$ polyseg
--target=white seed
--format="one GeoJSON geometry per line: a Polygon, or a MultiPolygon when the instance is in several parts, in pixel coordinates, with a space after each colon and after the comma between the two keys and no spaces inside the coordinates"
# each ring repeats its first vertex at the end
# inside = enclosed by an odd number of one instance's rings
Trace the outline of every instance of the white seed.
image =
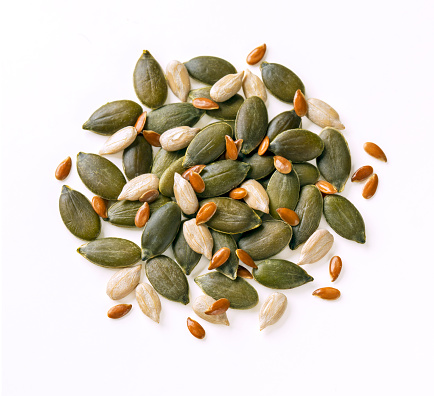
{"type": "Polygon", "coordinates": [[[118,300],[124,298],[134,290],[140,281],[141,269],[141,265],[139,265],[134,267],[122,269],[116,272],[110,279],[107,285],[106,292],[109,297],[114,300],[118,300]]]}
{"type": "Polygon", "coordinates": [[[167,151],[176,151],[184,148],[188,146],[195,136],[200,130],[200,128],[193,128],[186,126],[181,126],[166,131],[160,135],[160,143],[162,148],[167,151]]]}
{"type": "Polygon", "coordinates": [[[222,314],[218,315],[213,315],[205,314],[205,312],[216,300],[209,296],[205,295],[200,295],[202,296],[197,297],[194,302],[192,307],[194,312],[201,318],[211,323],[216,324],[223,324],[229,326],[229,321],[226,312],[222,314]]]}
{"type": "Polygon", "coordinates": [[[136,289],[136,299],[143,313],[151,319],[157,323],[159,323],[160,316],[161,310],[161,303],[158,295],[152,286],[146,283],[140,283],[136,289]]]}
{"type": "Polygon", "coordinates": [[[118,131],[108,138],[99,152],[100,155],[113,154],[118,152],[128,147],[133,143],[137,136],[137,132],[135,128],[131,126],[128,126],[118,131]]]}
{"type": "Polygon", "coordinates": [[[213,85],[210,91],[210,95],[212,99],[216,102],[223,102],[229,99],[237,93],[241,89],[244,71],[240,72],[235,74],[229,74],[223,77],[213,85]]]}
{"type": "Polygon", "coordinates": [[[242,85],[244,94],[246,98],[252,97],[253,96],[257,96],[261,98],[265,103],[267,99],[266,87],[260,78],[247,69],[245,72],[243,81],[242,85]]]}
{"type": "Polygon", "coordinates": [[[158,190],[159,184],[159,179],[155,174],[148,173],[136,177],[127,182],[123,188],[117,200],[128,200],[133,201],[137,200],[146,192],[150,190],[158,190]]]}
{"type": "Polygon", "coordinates": [[[176,60],[173,60],[167,65],[166,70],[166,78],[169,86],[172,91],[182,102],[186,102],[190,91],[190,80],[189,75],[187,69],[184,64],[176,60]]]}
{"type": "Polygon", "coordinates": [[[306,117],[311,121],[317,125],[323,128],[327,127],[331,127],[342,130],[346,127],[340,122],[339,115],[333,108],[326,103],[318,99],[311,98],[307,100],[307,110],[306,117]]]}
{"type": "Polygon", "coordinates": [[[245,189],[248,192],[244,199],[247,205],[253,209],[261,211],[265,213],[269,213],[269,199],[268,195],[266,191],[260,183],[255,180],[251,179],[241,184],[240,187],[245,189]]]}
{"type": "Polygon", "coordinates": [[[207,226],[203,224],[196,225],[196,219],[192,219],[184,222],[183,227],[184,238],[191,249],[200,254],[203,254],[207,259],[211,260],[212,257],[213,239],[209,230],[207,226]]]}
{"type": "Polygon", "coordinates": [[[323,229],[319,229],[313,233],[304,245],[301,251],[301,256],[298,265],[315,263],[325,256],[329,251],[333,245],[334,241],[333,235],[327,230],[323,229]]]}
{"type": "Polygon", "coordinates": [[[181,209],[183,213],[187,214],[187,215],[195,213],[199,207],[199,203],[195,192],[191,184],[178,173],[174,173],[174,193],[176,201],[181,209]]]}
{"type": "Polygon", "coordinates": [[[287,308],[287,298],[284,294],[276,292],[270,295],[264,303],[261,308],[259,316],[260,331],[271,325],[275,324],[282,316],[287,308]]]}

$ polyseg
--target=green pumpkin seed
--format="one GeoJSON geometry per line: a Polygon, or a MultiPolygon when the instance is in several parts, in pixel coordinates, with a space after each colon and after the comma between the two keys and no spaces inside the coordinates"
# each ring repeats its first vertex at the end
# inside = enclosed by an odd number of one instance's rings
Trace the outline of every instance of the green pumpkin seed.
{"type": "Polygon", "coordinates": [[[164,73],[160,65],[150,53],[149,51],[145,50],[137,62],[133,76],[134,88],[137,96],[141,102],[151,109],[157,108],[163,105],[166,100],[168,91],[167,85],[164,73]]]}
{"type": "Polygon", "coordinates": [[[133,143],[123,151],[123,166],[124,172],[128,180],[130,180],[138,176],[143,174],[150,173],[151,168],[153,159],[153,154],[151,145],[148,143],[142,135],[138,135],[133,143]]]}
{"type": "Polygon", "coordinates": [[[243,236],[238,243],[239,248],[242,249],[250,255],[253,260],[263,260],[275,255],[282,251],[289,243],[292,236],[292,228],[281,220],[272,220],[270,221],[263,221],[259,227],[243,235],[243,236]]]}
{"type": "Polygon", "coordinates": [[[316,186],[308,185],[302,188],[300,192],[300,197],[295,210],[301,222],[295,227],[293,227],[293,236],[289,245],[290,249],[295,250],[300,245],[309,239],[310,236],[315,232],[319,225],[321,219],[323,204],[322,195],[316,186]]]}
{"type": "Polygon", "coordinates": [[[305,89],[303,83],[297,75],[289,69],[282,65],[275,63],[262,62],[261,67],[262,79],[265,85],[272,94],[274,96],[281,101],[292,104],[295,93],[299,88],[305,94],[305,89]]]}
{"type": "Polygon", "coordinates": [[[211,219],[207,221],[206,225],[217,231],[230,234],[242,233],[258,227],[262,223],[260,217],[245,203],[230,198],[222,197],[212,198],[201,201],[200,206],[202,206],[208,202],[214,202],[217,206],[217,210],[211,219]]]}
{"type": "Polygon", "coordinates": [[[229,248],[231,252],[229,257],[227,261],[222,265],[216,268],[216,272],[217,271],[224,275],[233,280],[236,279],[239,260],[236,254],[237,245],[232,235],[223,233],[210,229],[210,231],[214,241],[212,254],[214,255],[221,248],[225,247],[229,248]]]}
{"type": "Polygon", "coordinates": [[[151,215],[158,209],[167,203],[172,201],[170,198],[165,196],[161,194],[160,193],[156,200],[149,204],[150,208],[150,213],[151,215]]]}
{"type": "Polygon", "coordinates": [[[181,221],[181,210],[175,202],[169,202],[156,210],[150,217],[144,228],[141,241],[142,249],[142,259],[143,261],[161,254],[168,248],[175,238],[177,234],[181,221]]]}
{"type": "Polygon", "coordinates": [[[268,114],[267,109],[263,100],[256,96],[252,96],[244,101],[237,114],[235,125],[235,139],[243,139],[243,142],[241,152],[244,154],[248,154],[254,150],[260,144],[264,137],[265,137],[268,125],[268,114]]]}
{"type": "Polygon", "coordinates": [[[116,268],[120,268],[129,267],[134,265],[141,259],[140,248],[136,244],[128,240],[119,238],[104,238],[93,241],[81,246],[76,251],[88,260],[97,265],[105,267],[116,268]]]}
{"type": "Polygon", "coordinates": [[[184,236],[183,229],[183,223],[181,223],[178,233],[175,239],[172,244],[172,248],[174,256],[177,262],[185,274],[189,275],[196,266],[201,259],[202,255],[193,251],[187,243],[184,236]]]}
{"type": "Polygon", "coordinates": [[[225,134],[233,138],[233,131],[229,124],[222,122],[216,122],[205,127],[196,135],[190,143],[187,149],[183,166],[187,169],[194,165],[203,164],[209,164],[215,160],[225,151],[226,147],[225,134]]]}
{"type": "Polygon", "coordinates": [[[84,195],[77,191],[73,190],[68,186],[63,185],[59,201],[59,209],[62,220],[71,233],[81,239],[86,240],[92,240],[97,238],[100,233],[101,225],[100,217],[95,212],[90,202],[84,195]]]}
{"type": "Polygon", "coordinates": [[[223,194],[231,190],[240,184],[245,179],[250,167],[248,164],[239,161],[225,160],[219,161],[207,165],[201,173],[201,176],[205,184],[205,189],[202,193],[198,193],[197,196],[202,198],[215,197],[223,194]]]}
{"type": "Polygon", "coordinates": [[[313,165],[309,163],[296,163],[291,166],[293,166],[293,170],[297,173],[299,179],[300,185],[300,187],[311,184],[315,184],[317,181],[319,177],[319,172],[317,168],[313,165]]]}
{"type": "Polygon", "coordinates": [[[110,102],[97,109],[83,125],[82,128],[103,135],[111,135],[123,128],[129,126],[134,126],[136,121],[143,111],[142,107],[138,104],[129,100],[120,100],[118,101],[110,102]]]}
{"type": "Polygon", "coordinates": [[[201,56],[194,58],[187,62],[185,64],[190,76],[194,79],[209,85],[213,85],[214,84],[223,77],[228,74],[233,74],[237,72],[234,66],[227,61],[223,59],[217,57],[209,56],[201,56]]]}
{"type": "Polygon", "coordinates": [[[204,275],[198,276],[194,280],[204,293],[212,297],[216,300],[223,298],[230,300],[230,307],[234,309],[250,309],[257,305],[258,301],[259,301],[257,291],[246,281],[242,278],[238,277],[234,280],[232,280],[220,273],[216,272],[211,272],[204,275]]]}
{"type": "MultiPolygon", "coordinates": [[[[219,107],[218,109],[210,110],[206,110],[206,114],[213,118],[224,121],[235,121],[237,113],[240,107],[244,101],[244,99],[240,94],[236,94],[226,101],[218,103],[219,107]]],[[[189,96],[192,100],[199,98],[204,98],[211,99],[210,93],[211,87],[205,87],[190,91],[189,96]]]]}
{"type": "Polygon", "coordinates": [[[277,211],[278,208],[287,208],[293,210],[296,206],[299,199],[300,186],[297,174],[295,172],[291,172],[288,174],[283,174],[276,170],[273,174],[268,183],[267,189],[267,193],[269,197],[269,205],[270,215],[277,219],[281,219],[277,211]]]}
{"type": "Polygon", "coordinates": [[[151,173],[155,174],[157,177],[161,178],[165,170],[174,162],[185,155],[185,149],[177,151],[170,152],[165,150],[161,148],[157,153],[154,159],[151,171],[151,173]]]}
{"type": "Polygon", "coordinates": [[[168,197],[174,197],[174,174],[177,173],[182,174],[185,170],[183,166],[183,162],[186,157],[181,157],[170,165],[164,172],[160,179],[159,184],[159,189],[162,194],[168,197]]]}
{"type": "Polygon", "coordinates": [[[324,149],[321,155],[316,160],[318,169],[326,181],[330,183],[340,192],[343,190],[351,172],[351,156],[347,142],[342,133],[336,129],[329,127],[323,129],[319,136],[324,141],[324,149]]]}
{"type": "Polygon", "coordinates": [[[159,134],[176,127],[185,126],[193,127],[200,119],[205,114],[204,110],[195,108],[191,103],[180,103],[167,104],[161,107],[148,113],[146,123],[144,129],[147,130],[151,130],[159,134]]]}
{"type": "Polygon", "coordinates": [[[267,176],[275,170],[273,156],[261,156],[256,153],[252,155],[246,156],[242,155],[242,161],[250,165],[249,171],[247,175],[247,179],[252,179],[256,180],[261,179],[267,176]]]}
{"type": "Polygon", "coordinates": [[[324,213],[326,221],[335,232],[342,237],[362,244],[366,242],[365,227],[364,221],[360,213],[354,205],[350,201],[343,197],[338,195],[327,195],[324,199],[324,213]]]}
{"type": "Polygon", "coordinates": [[[144,203],[137,201],[133,201],[123,200],[117,202],[110,206],[107,212],[107,220],[112,224],[117,226],[128,227],[135,227],[135,217],[139,209],[144,203]]]}
{"type": "Polygon", "coordinates": [[[274,289],[291,289],[297,287],[314,280],[303,268],[289,261],[280,259],[268,259],[257,264],[258,268],[253,270],[252,272],[254,279],[264,286],[274,289]]]}
{"type": "Polygon", "coordinates": [[[279,114],[270,121],[268,125],[267,134],[271,142],[278,135],[282,132],[292,129],[297,129],[302,128],[302,121],[300,117],[296,114],[294,110],[286,111],[279,114]]]}
{"type": "Polygon", "coordinates": [[[323,151],[324,147],[324,143],[318,135],[309,131],[302,129],[291,129],[293,130],[288,130],[281,133],[270,143],[269,150],[273,152],[274,154],[282,156],[294,162],[302,162],[311,160],[319,156],[323,151]]]}
{"type": "Polygon", "coordinates": [[[268,178],[267,178],[259,180],[257,181],[265,188],[263,189],[267,190],[269,182],[271,178],[272,177],[268,178]]]}
{"type": "Polygon", "coordinates": [[[167,256],[161,255],[148,260],[145,266],[146,275],[150,283],[159,294],[172,301],[179,302],[185,305],[189,304],[189,287],[187,278],[176,262],[167,256]]]}
{"type": "Polygon", "coordinates": [[[77,168],[79,176],[82,181],[91,192],[105,199],[112,200],[116,200],[121,192],[126,182],[125,178],[117,166],[107,159],[99,155],[80,152],[77,157],[77,168]]]}

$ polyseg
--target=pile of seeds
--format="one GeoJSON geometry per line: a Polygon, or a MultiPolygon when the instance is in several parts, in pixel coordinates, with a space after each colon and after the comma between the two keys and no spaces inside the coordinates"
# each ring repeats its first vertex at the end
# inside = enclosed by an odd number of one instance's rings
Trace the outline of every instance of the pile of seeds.
{"type": "MultiPolygon", "coordinates": [[[[192,308],[199,318],[211,323],[229,325],[227,309],[250,309],[258,304],[258,294],[247,278],[273,289],[292,289],[314,280],[300,265],[318,262],[330,251],[335,237],[327,230],[318,228],[323,213],[329,226],[342,238],[365,244],[365,226],[362,216],[353,204],[341,195],[351,171],[351,158],[348,145],[340,130],[344,129],[337,112],[325,102],[312,98],[306,100],[304,84],[296,74],[281,64],[261,62],[262,80],[248,70],[239,72],[227,61],[217,57],[200,56],[183,63],[174,60],[168,64],[165,73],[150,53],[145,50],[136,65],[133,78],[135,91],[140,101],[153,111],[144,112],[141,105],[129,100],[110,102],[96,110],[84,124],[84,129],[109,137],[97,154],[79,152],[77,159],[77,171],[84,185],[95,195],[91,202],[82,194],[65,185],[62,189],[59,204],[62,221],[73,235],[89,242],[77,249],[82,256],[96,265],[119,269],[108,282],[107,293],[112,300],[122,299],[135,290],[137,303],[146,316],[158,323],[161,310],[160,296],[187,305],[189,301],[189,275],[204,255],[209,261],[208,272],[193,279],[205,294],[195,300],[192,308]],[[101,218],[117,226],[143,228],[141,248],[132,241],[119,238],[98,238],[101,230],[101,218]],[[267,90],[278,99],[295,107],[268,120],[267,90]],[[299,263],[271,258],[288,246],[294,251],[302,245],[299,263]],[[302,128],[302,116],[323,128],[319,135],[302,128]],[[104,156],[123,151],[123,172],[104,156]],[[218,120],[201,129],[193,127],[205,113],[218,120]],[[168,86],[181,102],[166,105],[168,86]],[[208,86],[190,90],[190,77],[208,86]],[[141,279],[141,260],[145,261],[144,267],[148,283],[141,279]],[[175,260],[162,254],[171,247],[175,260]],[[161,147],[154,157],[152,147],[161,147]],[[316,158],[316,166],[308,162],[316,158]],[[242,88],[245,98],[238,93],[242,88]]],[[[259,322],[261,330],[280,319],[287,307],[287,297],[281,293],[272,293],[261,306],[259,322]]],[[[363,166],[353,174],[351,181],[367,180],[362,197],[371,198],[377,189],[378,179],[371,166],[363,166]]],[[[316,289],[313,295],[330,300],[338,299],[341,293],[335,287],[316,289]]],[[[330,259],[329,271],[332,283],[338,278],[343,264],[339,256],[330,259]]],[[[108,317],[116,319],[127,314],[133,307],[129,304],[119,304],[109,310],[108,317]]],[[[72,162],[69,157],[56,168],[56,178],[63,181],[70,173],[72,162]]],[[[248,65],[256,64],[265,56],[265,44],[251,51],[247,58],[248,65]]],[[[206,332],[197,321],[187,318],[187,327],[196,338],[203,338],[206,332]]],[[[365,151],[377,159],[387,161],[384,152],[374,143],[365,143],[365,151]]]]}

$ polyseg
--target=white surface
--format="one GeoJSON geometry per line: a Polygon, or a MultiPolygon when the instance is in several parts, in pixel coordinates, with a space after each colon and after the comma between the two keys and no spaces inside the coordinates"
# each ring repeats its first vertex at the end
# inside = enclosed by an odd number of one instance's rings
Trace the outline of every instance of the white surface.
{"type": "MultiPolygon", "coordinates": [[[[365,1],[361,3],[342,1],[265,2],[79,1],[71,3],[42,0],[37,2],[11,2],[3,5],[1,29],[2,50],[1,189],[3,328],[3,395],[12,396],[168,394],[245,395],[432,395],[433,339],[432,291],[433,278],[432,237],[433,69],[433,3],[429,1],[365,1]],[[381,181],[376,196],[368,202],[361,197],[362,186],[349,183],[343,195],[349,197],[364,215],[368,240],[364,246],[337,237],[332,251],[321,262],[304,267],[316,280],[295,290],[283,291],[288,297],[288,311],[279,323],[259,333],[257,324],[260,305],[249,311],[229,311],[230,327],[212,325],[200,319],[208,335],[201,342],[187,332],[186,316],[197,319],[191,308],[162,298],[162,321],[158,326],[142,314],[132,295],[122,301],[133,303],[133,311],[120,321],[108,320],[105,312],[114,304],[104,292],[112,271],[92,265],[74,251],[83,243],[67,232],[58,213],[58,199],[62,183],[54,179],[55,166],[69,154],[74,160],[78,151],[97,152],[106,138],[80,129],[82,124],[92,112],[106,102],[121,99],[135,99],[131,75],[142,50],[149,49],[163,67],[172,59],[184,61],[199,55],[222,56],[240,69],[246,68],[245,59],[250,50],[264,42],[269,46],[265,60],[285,64],[303,79],[308,96],[323,99],[339,111],[353,158],[353,171],[363,164],[372,164],[381,181]],[[327,302],[310,296],[317,287],[329,286],[328,259],[335,254],[342,256],[344,268],[336,284],[343,294],[339,301],[327,302]],[[365,141],[376,141],[385,151],[390,161],[386,165],[369,157],[361,148],[365,141]]],[[[121,236],[140,242],[140,231],[122,229],[103,223],[103,236],[121,236]]],[[[74,170],[65,183],[91,197],[74,170]]],[[[290,107],[269,97],[269,119],[290,107]]],[[[193,281],[196,271],[189,277],[191,302],[201,293],[193,281]]],[[[272,291],[253,282],[263,302],[272,291]]],[[[278,256],[297,261],[299,253],[286,251],[278,256]]],[[[121,167],[121,155],[108,156],[121,167]]],[[[258,66],[250,69],[260,75],[258,66]]]]}

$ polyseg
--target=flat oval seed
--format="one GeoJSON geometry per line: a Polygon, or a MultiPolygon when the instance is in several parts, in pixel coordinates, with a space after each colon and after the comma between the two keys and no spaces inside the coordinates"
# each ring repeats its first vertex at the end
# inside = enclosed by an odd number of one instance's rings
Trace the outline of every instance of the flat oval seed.
{"type": "Polygon", "coordinates": [[[91,203],[93,208],[98,215],[102,218],[107,218],[107,201],[102,198],[98,196],[94,196],[92,199],[91,203]]]}
{"type": "Polygon", "coordinates": [[[56,179],[59,180],[64,180],[69,174],[72,166],[72,162],[71,157],[68,157],[60,163],[56,169],[55,174],[56,179]]]}
{"type": "Polygon", "coordinates": [[[145,112],[142,113],[137,120],[134,126],[137,132],[137,134],[141,133],[143,129],[146,122],[147,114],[146,110],[145,112]]]}
{"type": "Polygon", "coordinates": [[[116,132],[108,138],[102,147],[99,151],[100,155],[114,154],[119,152],[125,149],[131,145],[135,140],[137,136],[137,132],[135,128],[131,126],[128,126],[116,132]]]}
{"type": "Polygon", "coordinates": [[[200,97],[202,98],[197,98],[193,99],[192,103],[194,107],[199,108],[197,109],[212,110],[219,109],[219,105],[217,103],[210,99],[200,97]]]}
{"type": "Polygon", "coordinates": [[[198,173],[194,172],[192,172],[190,176],[189,181],[191,185],[196,193],[202,193],[205,189],[205,184],[202,178],[198,173]]]}
{"type": "Polygon", "coordinates": [[[334,282],[338,277],[341,271],[342,267],[342,261],[340,257],[339,256],[335,256],[331,258],[329,267],[329,271],[331,278],[331,282],[334,282]]]}
{"type": "Polygon", "coordinates": [[[248,55],[246,59],[246,62],[250,65],[254,65],[260,61],[264,56],[266,51],[266,45],[264,42],[264,44],[252,50],[248,55]]]}
{"type": "Polygon", "coordinates": [[[131,310],[132,306],[131,304],[119,304],[115,306],[114,306],[107,311],[107,316],[112,319],[118,319],[124,316],[131,310]]]}
{"type": "Polygon", "coordinates": [[[261,156],[265,154],[269,146],[270,140],[268,136],[266,136],[261,143],[258,149],[258,155],[260,155],[261,156]]]}
{"type": "Polygon", "coordinates": [[[278,171],[283,174],[287,174],[291,172],[292,168],[292,165],[291,161],[290,161],[285,158],[281,156],[274,156],[274,165],[277,171],[278,171]]]}
{"type": "Polygon", "coordinates": [[[331,287],[323,287],[325,288],[320,288],[314,291],[311,295],[319,297],[322,299],[329,300],[335,300],[339,298],[341,294],[339,290],[331,287]]]}
{"type": "Polygon", "coordinates": [[[187,320],[187,325],[188,329],[193,336],[199,339],[203,339],[205,336],[205,331],[201,325],[196,321],[188,317],[187,320]]]}
{"type": "Polygon", "coordinates": [[[135,226],[139,228],[144,227],[148,220],[150,215],[150,208],[148,202],[145,202],[140,208],[137,212],[136,216],[135,217],[135,226]]]}
{"type": "Polygon", "coordinates": [[[142,133],[147,142],[152,146],[157,147],[161,147],[160,140],[160,135],[157,133],[153,131],[149,130],[143,130],[142,133]]]}
{"type": "Polygon", "coordinates": [[[189,181],[190,177],[193,172],[200,174],[203,169],[204,169],[206,165],[195,165],[183,172],[181,176],[185,179],[189,181]]]}
{"type": "Polygon", "coordinates": [[[365,152],[366,152],[373,157],[380,160],[380,161],[387,162],[387,158],[385,154],[381,148],[377,145],[376,144],[371,142],[368,142],[364,144],[364,148],[365,152]]]}
{"type": "Polygon", "coordinates": [[[233,140],[230,136],[226,135],[225,137],[226,145],[225,159],[232,160],[236,160],[238,156],[238,150],[233,140]]]}
{"type": "Polygon", "coordinates": [[[188,245],[196,252],[204,255],[207,259],[211,260],[212,256],[213,243],[213,239],[209,230],[206,225],[197,225],[194,218],[183,223],[183,228],[184,236],[188,245]]]}
{"type": "Polygon", "coordinates": [[[262,99],[265,103],[267,100],[267,94],[265,85],[259,77],[252,73],[247,69],[245,72],[242,86],[245,97],[249,98],[253,96],[256,96],[262,99]]]}
{"type": "Polygon", "coordinates": [[[209,56],[200,56],[192,59],[184,63],[191,77],[205,84],[212,85],[224,76],[232,73],[236,73],[235,67],[227,61],[223,59],[217,57],[209,56]]]}
{"type": "Polygon", "coordinates": [[[324,180],[321,180],[317,182],[316,181],[315,186],[324,194],[333,194],[337,193],[337,189],[330,183],[324,180]]]}
{"type": "Polygon", "coordinates": [[[144,202],[151,203],[155,201],[158,197],[159,195],[159,191],[155,189],[153,189],[144,193],[139,199],[140,202],[144,202]]]}
{"type": "Polygon", "coordinates": [[[253,268],[258,268],[257,266],[251,257],[248,253],[241,249],[237,249],[236,252],[236,254],[241,261],[245,264],[253,268]]]}
{"type": "Polygon", "coordinates": [[[362,196],[366,199],[370,199],[375,193],[377,189],[378,185],[378,178],[377,174],[373,174],[367,181],[364,187],[362,192],[362,196]]]}
{"type": "Polygon", "coordinates": [[[237,276],[246,279],[253,279],[253,275],[245,268],[243,266],[239,265],[237,271],[237,276]]]}
{"type": "Polygon", "coordinates": [[[236,188],[231,191],[230,190],[229,196],[230,198],[239,200],[244,198],[247,194],[247,190],[243,188],[236,188]]]}
{"type": "Polygon", "coordinates": [[[205,314],[210,315],[219,315],[224,313],[228,310],[230,306],[230,302],[229,300],[225,298],[221,298],[212,304],[205,312],[205,314]]]}
{"type": "Polygon", "coordinates": [[[353,175],[351,177],[351,181],[353,182],[357,182],[365,180],[367,178],[372,175],[373,171],[373,170],[372,166],[366,165],[365,165],[355,171],[353,175]]]}
{"type": "Polygon", "coordinates": [[[318,99],[311,98],[307,102],[307,110],[306,117],[311,121],[317,125],[323,128],[327,127],[331,127],[342,130],[346,127],[340,122],[339,115],[331,106],[324,102],[318,99]]]}
{"type": "Polygon", "coordinates": [[[244,73],[242,70],[241,72],[233,74],[229,74],[223,77],[214,84],[211,89],[210,92],[211,99],[217,102],[223,102],[228,100],[232,97],[241,89],[244,73]]]}
{"type": "Polygon", "coordinates": [[[228,260],[231,253],[230,249],[228,247],[224,247],[220,249],[213,255],[209,265],[208,270],[211,270],[221,266],[222,265],[228,260]]]}
{"type": "Polygon", "coordinates": [[[128,180],[130,180],[138,176],[146,173],[150,173],[153,162],[153,151],[152,147],[146,140],[142,135],[137,135],[133,143],[123,151],[122,157],[122,161],[124,172],[128,180]]]}
{"type": "Polygon", "coordinates": [[[298,89],[295,94],[293,102],[294,108],[295,111],[298,116],[301,117],[305,116],[307,112],[307,103],[305,97],[303,93],[300,89],[298,89]]]}
{"type": "Polygon", "coordinates": [[[296,226],[298,225],[300,221],[298,216],[296,212],[288,208],[279,208],[276,210],[282,220],[291,226],[296,226]]]}
{"type": "Polygon", "coordinates": [[[208,202],[208,203],[202,206],[198,212],[196,216],[196,224],[199,225],[208,221],[215,213],[217,209],[217,205],[213,202],[208,202]]]}
{"type": "Polygon", "coordinates": [[[238,140],[234,140],[236,141],[234,142],[237,148],[237,156],[238,156],[241,150],[243,142],[243,139],[236,139],[238,140]]]}

